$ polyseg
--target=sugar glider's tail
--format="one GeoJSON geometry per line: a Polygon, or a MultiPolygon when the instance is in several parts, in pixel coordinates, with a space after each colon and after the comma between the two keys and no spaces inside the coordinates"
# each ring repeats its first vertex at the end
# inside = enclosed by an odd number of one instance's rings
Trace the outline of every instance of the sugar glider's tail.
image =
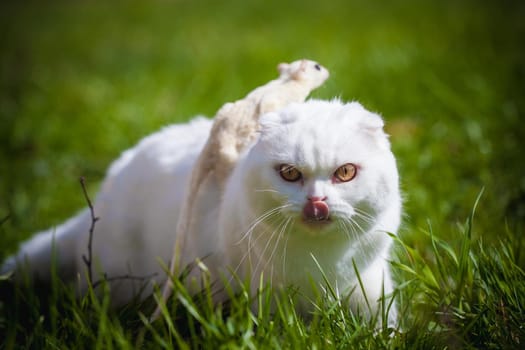
{"type": "Polygon", "coordinates": [[[57,227],[39,233],[22,244],[17,253],[10,257],[1,265],[0,270],[1,275],[12,273],[15,280],[23,279],[26,275],[39,281],[46,282],[50,281],[52,268],[56,268],[56,272],[60,278],[65,281],[73,279],[77,271],[78,254],[77,249],[77,242],[81,241],[81,236],[89,234],[90,220],[90,216],[89,209],[86,209],[57,227]]]}

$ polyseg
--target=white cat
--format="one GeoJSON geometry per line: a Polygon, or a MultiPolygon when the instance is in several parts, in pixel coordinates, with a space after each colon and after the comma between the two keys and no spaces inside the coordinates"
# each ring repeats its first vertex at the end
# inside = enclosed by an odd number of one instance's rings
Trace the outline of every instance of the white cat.
{"type": "MultiPolygon", "coordinates": [[[[387,262],[391,240],[386,232],[396,233],[400,222],[401,205],[396,164],[380,117],[364,109],[360,104],[311,100],[304,103],[292,104],[277,112],[264,115],[260,121],[260,134],[241,156],[226,184],[224,195],[220,203],[201,201],[198,235],[186,237],[188,244],[182,254],[182,262],[188,263],[201,256],[215,274],[232,271],[258,285],[260,274],[276,288],[291,285],[298,287],[301,294],[312,295],[311,281],[320,286],[324,283],[321,270],[342,296],[351,293],[350,307],[367,312],[363,291],[374,312],[382,292],[389,293],[393,290],[387,262]],[[355,269],[360,273],[364,291],[358,286],[355,269]]],[[[112,278],[125,275],[146,276],[156,273],[152,280],[162,284],[166,277],[157,259],[163,260],[166,265],[171,257],[178,217],[193,165],[208,136],[212,121],[200,118],[186,124],[172,126],[144,139],[135,147],[126,151],[111,167],[93,207],[100,220],[96,222],[93,240],[93,257],[96,271],[112,278]]],[[[81,291],[86,288],[86,265],[81,257],[87,254],[90,220],[88,209],[54,229],[41,233],[22,245],[20,251],[3,265],[2,271],[21,269],[22,262],[27,261],[32,272],[48,280],[52,250],[56,250],[60,277],[67,280],[79,279],[81,291]]],[[[115,305],[129,301],[145,282],[131,279],[112,280],[112,298],[115,305]]],[[[392,321],[396,312],[391,312],[392,321]]]]}

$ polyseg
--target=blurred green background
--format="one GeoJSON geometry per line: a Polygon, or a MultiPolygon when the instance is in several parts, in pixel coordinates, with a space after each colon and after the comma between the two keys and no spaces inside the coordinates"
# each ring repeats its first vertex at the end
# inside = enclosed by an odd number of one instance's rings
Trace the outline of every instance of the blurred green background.
{"type": "Polygon", "coordinates": [[[237,99],[276,76],[276,63],[305,57],[316,60],[331,70],[331,79],[312,96],[358,101],[384,116],[401,172],[406,214],[401,234],[422,251],[428,248],[422,232],[431,225],[435,233],[453,243],[458,231],[456,226],[467,218],[481,189],[485,189],[476,217],[475,235],[487,241],[514,234],[519,252],[525,219],[525,129],[522,120],[525,116],[525,5],[520,1],[413,1],[308,1],[304,0],[282,1],[118,1],[2,1],[0,7],[0,220],[9,217],[0,227],[0,258],[13,251],[18,243],[35,231],[59,223],[85,205],[78,178],[85,175],[93,198],[110,162],[142,137],[170,123],[185,121],[197,114],[212,116],[223,103],[237,99]]]}

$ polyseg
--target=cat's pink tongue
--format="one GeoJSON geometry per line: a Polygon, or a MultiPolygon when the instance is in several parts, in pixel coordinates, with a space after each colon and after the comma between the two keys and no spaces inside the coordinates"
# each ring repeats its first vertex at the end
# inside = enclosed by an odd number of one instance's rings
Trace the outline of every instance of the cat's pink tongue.
{"type": "Polygon", "coordinates": [[[307,220],[320,221],[327,220],[329,216],[329,208],[325,201],[308,201],[303,209],[303,214],[305,219],[307,220]]]}

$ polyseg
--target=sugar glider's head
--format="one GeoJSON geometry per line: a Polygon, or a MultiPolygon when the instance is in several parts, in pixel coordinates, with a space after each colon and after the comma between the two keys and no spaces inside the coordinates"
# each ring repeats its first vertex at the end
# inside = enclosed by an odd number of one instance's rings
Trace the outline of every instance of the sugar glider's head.
{"type": "Polygon", "coordinates": [[[289,80],[295,80],[307,84],[312,89],[316,88],[323,84],[329,76],[328,70],[317,62],[305,59],[299,60],[290,63],[282,63],[278,65],[278,70],[280,74],[280,79],[289,80]]]}

